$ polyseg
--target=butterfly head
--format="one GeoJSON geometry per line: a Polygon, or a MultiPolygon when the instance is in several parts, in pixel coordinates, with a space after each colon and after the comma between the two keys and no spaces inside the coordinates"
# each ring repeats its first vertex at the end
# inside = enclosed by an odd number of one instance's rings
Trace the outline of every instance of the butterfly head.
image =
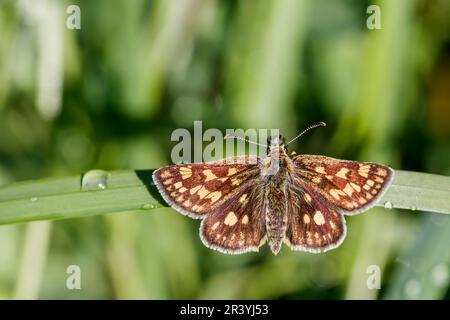
{"type": "Polygon", "coordinates": [[[275,151],[279,154],[284,153],[282,154],[287,153],[287,148],[285,144],[285,140],[283,136],[281,135],[276,135],[269,137],[267,140],[267,153],[272,155],[275,151]]]}

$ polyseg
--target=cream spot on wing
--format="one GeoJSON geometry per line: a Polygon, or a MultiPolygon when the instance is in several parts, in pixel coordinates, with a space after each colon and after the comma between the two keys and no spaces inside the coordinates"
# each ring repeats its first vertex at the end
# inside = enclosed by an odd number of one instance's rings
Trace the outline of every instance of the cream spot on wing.
{"type": "Polygon", "coordinates": [[[372,196],[373,195],[377,194],[377,190],[373,189],[371,192],[372,196]]]}
{"type": "Polygon", "coordinates": [[[380,189],[382,187],[380,186],[382,185],[379,184],[375,185],[376,190],[377,189],[380,189]]]}
{"type": "Polygon", "coordinates": [[[377,175],[379,175],[385,177],[387,176],[387,171],[383,168],[378,168],[377,171],[377,175]]]}
{"type": "Polygon", "coordinates": [[[368,176],[368,172],[370,171],[371,165],[365,165],[361,164],[359,169],[358,170],[358,174],[363,177],[367,178],[368,176]]]}
{"type": "Polygon", "coordinates": [[[332,189],[328,192],[337,200],[341,199],[340,198],[339,194],[338,193],[335,189],[332,189]]]}
{"type": "Polygon", "coordinates": [[[259,246],[261,246],[266,243],[266,239],[267,241],[266,237],[263,237],[260,241],[259,246]]]}
{"type": "Polygon", "coordinates": [[[183,201],[183,206],[188,207],[190,207],[192,204],[190,200],[189,199],[187,200],[184,202],[183,201]]]}
{"type": "Polygon", "coordinates": [[[197,193],[197,192],[202,186],[203,185],[199,185],[195,187],[190,190],[190,194],[192,195],[196,193],[197,193]]]}
{"type": "Polygon", "coordinates": [[[316,211],[313,218],[314,222],[318,225],[322,225],[326,222],[325,221],[323,214],[320,211],[316,211]]]}
{"type": "Polygon", "coordinates": [[[178,196],[175,200],[177,202],[182,202],[184,199],[183,195],[178,196]]]}
{"type": "Polygon", "coordinates": [[[306,193],[304,195],[304,200],[309,203],[313,200],[312,199],[310,195],[306,193]]]}
{"type": "Polygon", "coordinates": [[[336,229],[336,224],[335,226],[334,222],[331,221],[329,222],[332,229],[336,229]]]}
{"type": "Polygon", "coordinates": [[[376,176],[375,179],[376,182],[379,183],[383,183],[384,181],[384,179],[380,177],[376,176]]]}
{"type": "Polygon", "coordinates": [[[182,187],[178,190],[180,193],[183,193],[188,190],[186,189],[188,188],[182,187]]]}
{"type": "Polygon", "coordinates": [[[341,168],[336,174],[336,176],[341,178],[343,179],[347,179],[347,176],[346,176],[349,170],[346,168],[341,168]]]}
{"type": "Polygon", "coordinates": [[[176,182],[174,185],[175,189],[179,189],[178,188],[182,187],[183,183],[182,185],[182,182],[176,182]]]}
{"type": "Polygon", "coordinates": [[[215,174],[214,175],[210,169],[206,169],[208,170],[203,170],[203,173],[205,176],[206,177],[205,182],[212,180],[217,179],[217,176],[215,174]]]}
{"type": "Polygon", "coordinates": [[[287,245],[290,249],[292,245],[289,239],[285,237],[283,240],[286,245],[287,245]]]}
{"type": "Polygon", "coordinates": [[[354,190],[348,182],[343,190],[347,195],[351,196],[353,194],[354,190]]]}
{"type": "Polygon", "coordinates": [[[229,176],[234,175],[237,171],[237,169],[233,167],[231,168],[229,168],[228,171],[227,175],[229,176]]]}
{"type": "Polygon", "coordinates": [[[164,179],[168,178],[172,176],[169,170],[164,171],[163,174],[162,172],[160,176],[163,180],[164,179]]]}
{"type": "Polygon", "coordinates": [[[212,225],[211,230],[215,231],[213,230],[217,229],[218,225],[219,227],[220,222],[218,221],[216,222],[212,225]]]}
{"type": "Polygon", "coordinates": [[[171,192],[170,196],[173,197],[174,197],[179,193],[176,191],[172,191],[174,192],[171,192]]]}
{"type": "Polygon", "coordinates": [[[203,199],[206,195],[210,193],[204,186],[200,186],[202,187],[198,190],[197,194],[199,195],[200,199],[203,199]]]}
{"type": "Polygon", "coordinates": [[[358,185],[352,182],[350,182],[350,183],[354,190],[357,190],[355,191],[359,192],[361,191],[361,187],[358,185]]]}
{"type": "Polygon", "coordinates": [[[227,178],[229,177],[224,177],[217,180],[220,180],[218,181],[224,182],[229,179],[227,178]]]}
{"type": "Polygon", "coordinates": [[[349,208],[347,209],[352,209],[353,207],[352,203],[351,203],[348,201],[344,201],[343,203],[344,207],[349,208]]]}
{"type": "Polygon", "coordinates": [[[188,178],[192,176],[192,170],[190,168],[186,167],[181,167],[180,169],[180,173],[182,177],[183,180],[188,178]]]}
{"type": "Polygon", "coordinates": [[[222,192],[220,191],[216,191],[211,193],[205,198],[210,198],[212,203],[216,202],[222,195],[222,192]]]}
{"type": "Polygon", "coordinates": [[[370,200],[371,198],[372,200],[373,196],[371,194],[367,193],[366,194],[366,198],[370,200]]]}
{"type": "Polygon", "coordinates": [[[318,184],[320,183],[322,179],[318,176],[314,176],[311,180],[312,182],[318,184]]]}
{"type": "Polygon", "coordinates": [[[370,164],[360,164],[359,170],[357,171],[369,171],[371,166],[370,164]]]}
{"type": "MultiPolygon", "coordinates": [[[[238,221],[237,217],[233,211],[230,211],[227,215],[224,222],[226,224],[224,225],[233,226],[238,221]]],[[[243,236],[243,233],[242,234],[243,236]]]]}
{"type": "Polygon", "coordinates": [[[248,202],[247,198],[247,194],[246,193],[244,194],[239,198],[239,202],[241,203],[245,203],[244,204],[248,202]]]}
{"type": "Polygon", "coordinates": [[[231,182],[232,186],[238,185],[242,182],[240,181],[242,180],[235,178],[231,180],[232,184],[231,182]]]}
{"type": "Polygon", "coordinates": [[[242,223],[243,224],[247,224],[249,221],[248,215],[244,215],[241,221],[242,223]]]}
{"type": "Polygon", "coordinates": [[[309,224],[310,222],[310,218],[308,214],[304,214],[303,216],[303,220],[305,224],[309,224]]]}
{"type": "Polygon", "coordinates": [[[168,179],[164,181],[163,182],[164,185],[168,185],[172,183],[173,181],[173,179],[171,178],[169,179],[168,179]]]}
{"type": "Polygon", "coordinates": [[[358,174],[363,177],[366,178],[368,177],[368,173],[366,172],[364,172],[358,171],[358,174]]]}
{"type": "Polygon", "coordinates": [[[363,187],[363,189],[368,190],[372,189],[371,188],[368,184],[365,184],[363,187]]]}
{"type": "Polygon", "coordinates": [[[373,186],[374,185],[374,181],[370,179],[369,178],[366,182],[369,186],[373,186]]]}
{"type": "Polygon", "coordinates": [[[318,232],[315,232],[314,237],[317,239],[319,239],[319,235],[318,232]]]}
{"type": "Polygon", "coordinates": [[[317,173],[326,174],[325,168],[320,166],[318,167],[317,167],[314,169],[317,173]]]}
{"type": "Polygon", "coordinates": [[[363,198],[359,198],[358,202],[361,204],[365,204],[367,201],[367,200],[363,198]]]}

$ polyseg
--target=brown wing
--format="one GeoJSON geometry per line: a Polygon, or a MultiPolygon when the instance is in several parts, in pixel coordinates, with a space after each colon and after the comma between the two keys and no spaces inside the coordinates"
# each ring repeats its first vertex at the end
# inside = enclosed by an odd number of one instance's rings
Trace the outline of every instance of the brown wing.
{"type": "Polygon", "coordinates": [[[293,250],[299,250],[314,253],[321,253],[335,248],[341,244],[345,237],[346,233],[346,225],[344,216],[329,205],[324,197],[312,188],[301,182],[293,185],[289,188],[287,193],[288,201],[288,207],[287,211],[288,217],[288,224],[286,232],[285,243],[293,250]]]}
{"type": "Polygon", "coordinates": [[[224,203],[202,221],[200,229],[200,235],[203,242],[206,246],[224,253],[237,254],[253,251],[258,251],[260,246],[264,243],[266,231],[264,216],[264,187],[254,179],[252,183],[238,189],[238,191],[224,203]]]}
{"type": "Polygon", "coordinates": [[[292,159],[295,165],[296,165],[294,179],[306,181],[318,192],[322,195],[342,212],[346,214],[355,214],[366,210],[373,206],[377,201],[385,192],[389,186],[394,176],[394,171],[389,167],[375,163],[341,160],[323,156],[303,155],[299,155],[292,159]]]}
{"type": "Polygon", "coordinates": [[[165,201],[172,207],[183,214],[195,218],[201,218],[205,215],[213,211],[236,194],[238,188],[243,187],[259,176],[258,158],[254,156],[240,156],[212,162],[187,164],[167,166],[154,171],[153,176],[153,180],[165,201]]]}

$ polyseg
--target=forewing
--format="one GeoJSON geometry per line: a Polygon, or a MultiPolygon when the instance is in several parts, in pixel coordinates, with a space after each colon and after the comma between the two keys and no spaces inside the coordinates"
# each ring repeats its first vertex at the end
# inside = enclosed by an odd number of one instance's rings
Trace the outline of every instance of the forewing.
{"type": "Polygon", "coordinates": [[[341,160],[323,156],[303,155],[299,155],[292,159],[295,165],[296,165],[294,179],[306,181],[312,185],[314,189],[324,196],[327,200],[337,207],[342,212],[346,214],[355,214],[366,210],[373,206],[377,201],[385,192],[389,186],[394,176],[394,171],[389,167],[375,163],[341,160]]]}
{"type": "Polygon", "coordinates": [[[236,193],[212,213],[203,220],[200,229],[200,235],[203,242],[206,246],[224,253],[238,254],[253,251],[258,251],[259,247],[264,243],[266,233],[264,215],[264,188],[262,184],[255,181],[245,187],[239,188],[237,193],[236,193]]]}
{"type": "Polygon", "coordinates": [[[332,207],[328,205],[327,200],[318,192],[306,185],[301,183],[292,185],[288,190],[288,208],[287,212],[288,216],[288,226],[286,232],[285,243],[293,250],[298,250],[315,253],[321,253],[337,247],[341,244],[345,237],[346,233],[346,226],[344,217],[332,207]]]}
{"type": "Polygon", "coordinates": [[[258,158],[254,156],[242,156],[211,162],[187,164],[167,166],[154,171],[153,176],[153,180],[165,201],[172,207],[183,214],[195,218],[200,218],[213,211],[236,194],[238,188],[243,187],[259,176],[258,158]]]}

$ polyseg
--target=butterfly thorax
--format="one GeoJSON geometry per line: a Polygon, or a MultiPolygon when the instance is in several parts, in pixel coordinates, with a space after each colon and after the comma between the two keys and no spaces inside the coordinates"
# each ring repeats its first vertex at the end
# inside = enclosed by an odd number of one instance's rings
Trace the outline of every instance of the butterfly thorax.
{"type": "Polygon", "coordinates": [[[265,182],[265,219],[267,235],[267,239],[272,252],[276,254],[280,251],[282,243],[285,237],[286,233],[288,217],[287,216],[287,189],[289,181],[289,168],[292,167],[292,160],[289,158],[282,136],[269,139],[270,144],[268,148],[268,154],[265,160],[262,174],[266,177],[265,182]]]}

